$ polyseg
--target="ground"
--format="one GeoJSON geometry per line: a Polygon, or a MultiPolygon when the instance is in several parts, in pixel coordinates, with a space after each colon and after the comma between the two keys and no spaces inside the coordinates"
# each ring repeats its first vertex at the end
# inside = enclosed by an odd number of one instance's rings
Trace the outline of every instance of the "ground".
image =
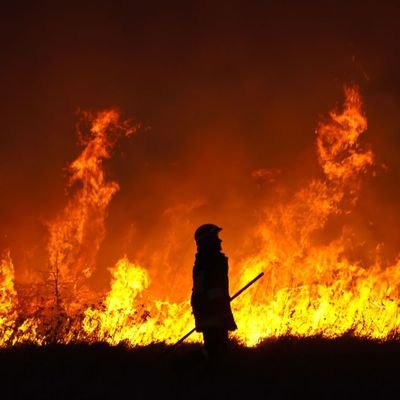
{"type": "Polygon", "coordinates": [[[395,340],[381,343],[348,337],[332,340],[318,338],[300,339],[287,337],[276,340],[264,342],[255,348],[244,348],[234,344],[228,356],[214,368],[210,368],[203,357],[200,345],[182,345],[172,351],[166,346],[161,344],[132,349],[125,346],[111,347],[105,344],[54,345],[45,347],[23,346],[0,350],[1,386],[1,399],[149,399],[157,398],[176,399],[289,399],[303,397],[319,399],[359,399],[371,398],[380,399],[397,398],[399,391],[398,378],[400,354],[400,342],[395,340]]]}

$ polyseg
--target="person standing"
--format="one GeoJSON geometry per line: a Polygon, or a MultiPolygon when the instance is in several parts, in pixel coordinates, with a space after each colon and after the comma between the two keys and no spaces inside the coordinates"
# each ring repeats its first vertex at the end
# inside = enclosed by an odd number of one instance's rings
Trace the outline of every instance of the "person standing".
{"type": "Polygon", "coordinates": [[[211,359],[215,359],[225,352],[228,344],[228,331],[232,331],[237,329],[230,305],[228,270],[228,259],[222,251],[221,244],[221,240],[217,234],[223,229],[213,224],[203,224],[195,232],[194,237],[196,242],[197,248],[193,270],[193,286],[191,298],[191,304],[195,320],[196,331],[203,333],[204,347],[207,356],[211,359]]]}

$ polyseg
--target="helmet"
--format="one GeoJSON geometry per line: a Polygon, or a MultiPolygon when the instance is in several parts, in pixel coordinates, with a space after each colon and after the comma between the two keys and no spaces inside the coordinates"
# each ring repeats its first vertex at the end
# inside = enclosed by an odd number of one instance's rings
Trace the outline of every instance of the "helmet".
{"type": "Polygon", "coordinates": [[[203,240],[212,235],[215,235],[223,229],[213,224],[204,224],[200,226],[199,226],[195,232],[194,236],[195,242],[199,242],[203,240]]]}

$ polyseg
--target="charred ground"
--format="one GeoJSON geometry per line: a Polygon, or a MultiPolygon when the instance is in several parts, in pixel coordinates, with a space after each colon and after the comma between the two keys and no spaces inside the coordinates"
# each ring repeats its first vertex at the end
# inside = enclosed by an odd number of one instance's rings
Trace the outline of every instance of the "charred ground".
{"type": "Polygon", "coordinates": [[[398,392],[398,380],[400,349],[400,341],[394,340],[383,343],[347,337],[331,340],[317,338],[299,339],[291,337],[286,337],[263,342],[256,348],[244,348],[235,344],[222,364],[213,372],[208,369],[202,356],[200,345],[183,345],[169,353],[169,346],[155,345],[131,349],[122,345],[113,347],[101,343],[97,344],[56,345],[43,347],[21,346],[1,350],[0,357],[2,399],[29,398],[51,399],[146,398],[217,398],[221,399],[260,398],[284,399],[305,396],[318,399],[375,398],[382,399],[396,396],[398,392]]]}

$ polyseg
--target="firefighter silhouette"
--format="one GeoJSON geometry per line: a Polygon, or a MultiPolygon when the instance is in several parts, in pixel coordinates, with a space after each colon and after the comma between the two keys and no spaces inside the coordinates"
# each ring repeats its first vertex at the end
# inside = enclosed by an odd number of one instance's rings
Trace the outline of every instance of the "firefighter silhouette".
{"type": "Polygon", "coordinates": [[[205,224],[196,229],[194,237],[196,242],[197,248],[193,270],[193,286],[191,300],[191,304],[195,320],[196,331],[202,332],[204,341],[204,347],[206,355],[211,358],[215,358],[222,354],[226,349],[228,344],[228,332],[237,329],[231,309],[230,305],[228,271],[228,258],[222,253],[221,244],[222,240],[218,237],[218,233],[223,229],[213,224],[205,224]]]}

